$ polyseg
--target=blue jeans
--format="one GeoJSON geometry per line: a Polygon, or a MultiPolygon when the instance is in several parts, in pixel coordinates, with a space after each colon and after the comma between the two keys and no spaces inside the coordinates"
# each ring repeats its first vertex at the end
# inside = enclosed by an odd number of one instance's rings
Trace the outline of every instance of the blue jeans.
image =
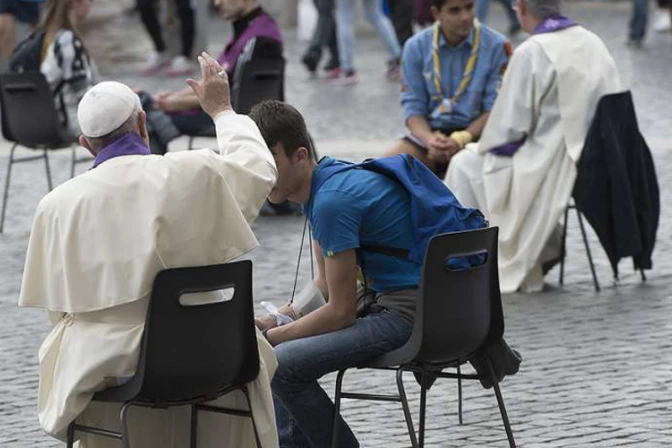
{"type": "MultiPolygon", "coordinates": [[[[337,28],[339,57],[342,71],[349,71],[354,69],[354,49],[355,43],[354,14],[353,9],[355,0],[336,0],[337,20],[337,28]]],[[[375,28],[379,36],[383,41],[386,47],[390,60],[395,60],[400,58],[401,54],[401,49],[391,22],[389,18],[384,15],[382,8],[382,0],[362,0],[365,14],[367,19],[375,28]]]]}
{"type": "MultiPolygon", "coordinates": [[[[318,383],[318,379],[328,373],[357,366],[372,358],[400,347],[409,339],[414,324],[401,314],[393,311],[383,311],[360,318],[351,326],[338,331],[282,343],[274,348],[278,366],[272,381],[272,386],[280,444],[280,448],[326,448],[331,446],[334,417],[334,405],[328,396],[318,383]]],[[[340,422],[340,448],[355,448],[360,446],[353,433],[341,417],[340,422]]]]}
{"type": "MultiPolygon", "coordinates": [[[[517,18],[515,10],[513,8],[513,0],[499,0],[503,7],[504,7],[510,22],[510,31],[520,30],[520,25],[517,18]]],[[[490,2],[492,0],[476,0],[476,15],[480,22],[486,23],[490,2]]]]}
{"type": "Polygon", "coordinates": [[[631,41],[637,42],[641,42],[645,36],[647,24],[649,4],[649,0],[633,0],[633,7],[632,18],[630,22],[630,30],[629,37],[631,41]]]}

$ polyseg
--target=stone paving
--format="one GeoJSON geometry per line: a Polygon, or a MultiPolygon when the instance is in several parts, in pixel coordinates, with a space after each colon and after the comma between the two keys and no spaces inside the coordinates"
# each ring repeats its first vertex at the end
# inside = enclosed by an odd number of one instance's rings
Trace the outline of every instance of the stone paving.
{"type": "MultiPolygon", "coordinates": [[[[653,271],[648,273],[649,281],[641,284],[627,260],[621,263],[622,283],[614,286],[606,257],[591,231],[590,238],[603,291],[595,294],[575,218],[571,216],[565,287],[554,287],[542,294],[505,296],[506,340],[521,351],[525,359],[518,375],[504,380],[502,389],[519,447],[614,447],[618,446],[665,447],[672,446],[672,341],[672,291],[667,282],[672,280],[671,245],[672,218],[666,202],[672,191],[672,128],[669,113],[672,96],[668,75],[672,71],[671,36],[653,34],[641,52],[623,46],[630,7],[623,3],[569,4],[568,13],[605,38],[627,82],[632,86],[642,131],[652,146],[661,188],[662,213],[653,271]]],[[[0,235],[0,446],[25,447],[57,445],[39,431],[36,415],[37,349],[49,330],[44,312],[16,307],[32,213],[46,189],[43,166],[35,162],[16,166],[12,177],[10,201],[4,235],[0,235]]],[[[366,31],[358,38],[357,60],[363,82],[351,88],[327,86],[320,80],[308,80],[298,61],[302,47],[291,32],[287,34],[288,57],[287,98],[304,113],[321,152],[354,159],[378,154],[401,132],[397,85],[381,82],[384,54],[376,38],[366,31]]],[[[437,381],[428,395],[427,445],[439,447],[507,447],[493,392],[471,382],[464,385],[464,425],[458,425],[456,383],[450,380],[437,381]]],[[[251,256],[255,264],[255,303],[265,299],[280,305],[291,293],[304,220],[298,217],[260,218],[253,227],[261,245],[251,256]]],[[[136,19],[115,14],[91,41],[101,56],[100,64],[105,75],[154,90],[178,87],[183,81],[163,78],[141,79],[131,74],[149,44],[139,31],[136,19]],[[137,44],[120,60],[114,51],[124,51],[123,41],[137,44]]],[[[365,447],[400,447],[409,445],[399,405],[344,401],[343,412],[365,447]]],[[[391,374],[360,371],[346,375],[346,387],[370,391],[393,391],[394,380],[391,374]]],[[[57,153],[51,158],[55,184],[67,180],[69,169],[68,153],[57,153]]],[[[417,386],[410,376],[406,382],[415,416],[419,399],[417,386]]],[[[211,46],[214,50],[224,42],[226,28],[213,30],[211,46]]],[[[0,146],[0,184],[4,184],[7,147],[0,146]]],[[[310,277],[309,261],[304,251],[299,286],[310,277]]],[[[490,12],[495,28],[506,29],[497,6],[490,12]]],[[[333,392],[333,374],[323,380],[328,391],[333,392]]],[[[557,286],[557,269],[549,273],[548,282],[557,286]]],[[[185,146],[183,140],[170,149],[185,146]]]]}

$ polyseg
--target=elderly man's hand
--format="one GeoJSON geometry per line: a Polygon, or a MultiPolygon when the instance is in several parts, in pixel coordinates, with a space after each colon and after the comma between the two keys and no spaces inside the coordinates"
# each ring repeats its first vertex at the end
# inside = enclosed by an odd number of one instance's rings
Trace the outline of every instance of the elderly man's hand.
{"type": "Polygon", "coordinates": [[[214,119],[217,114],[226,111],[232,111],[229,82],[227,74],[217,61],[204,51],[198,58],[201,71],[201,80],[197,81],[188,78],[187,83],[195,93],[203,110],[214,119]]]}

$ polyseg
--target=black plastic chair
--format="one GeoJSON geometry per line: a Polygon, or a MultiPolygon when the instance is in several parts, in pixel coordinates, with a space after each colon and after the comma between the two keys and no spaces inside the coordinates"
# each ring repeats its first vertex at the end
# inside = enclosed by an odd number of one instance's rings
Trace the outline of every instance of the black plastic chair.
{"type": "Polygon", "coordinates": [[[285,61],[281,58],[276,59],[250,59],[242,62],[241,66],[235,72],[232,93],[232,104],[236,112],[240,114],[248,114],[253,106],[264,100],[284,100],[284,77],[285,61]]]}
{"type": "Polygon", "coordinates": [[[94,394],[93,401],[123,403],[120,415],[122,431],[118,432],[71,423],[68,429],[68,447],[72,447],[76,430],[121,440],[123,448],[129,448],[127,414],[129,407],[136,406],[163,409],[176,406],[191,405],[191,447],[197,447],[197,424],[198,410],[252,418],[257,447],[261,445],[251,411],[223,408],[204,404],[235,390],[241,390],[251,406],[246,384],[255,379],[259,372],[259,357],[253,317],[252,278],[252,261],[246,261],[211,266],[170,269],[160,272],[155,279],[147,315],[138,367],[132,379],[123,385],[107,389],[94,394]],[[233,296],[230,300],[194,306],[182,306],[179,301],[182,294],[220,290],[234,288],[233,296]]]}
{"type": "MultiPolygon", "coordinates": [[[[342,381],[346,370],[338,371],[335,395],[335,418],[332,447],[337,448],[339,444],[338,418],[340,414],[340,402],[342,398],[400,402],[403,410],[413,448],[424,446],[426,400],[427,391],[435,378],[452,378],[458,380],[460,416],[461,421],[461,379],[480,380],[479,374],[462,374],[459,367],[500,341],[504,332],[504,321],[499,287],[497,257],[497,243],[498,227],[437,235],[431,240],[425,257],[413,330],[409,341],[402,347],[372,360],[361,368],[370,368],[396,371],[398,395],[385,395],[342,392],[342,381]],[[419,432],[416,436],[403,383],[403,372],[413,372],[419,379],[421,386],[419,432]],[[448,259],[475,254],[487,254],[485,262],[481,265],[465,270],[453,270],[447,266],[448,259]],[[458,368],[457,373],[442,372],[447,368],[458,368]]],[[[501,393],[491,360],[486,357],[489,370],[488,378],[492,382],[510,447],[516,447],[501,393]]]]}
{"type": "Polygon", "coordinates": [[[10,182],[12,165],[16,163],[44,159],[49,191],[53,188],[48,156],[48,151],[70,147],[72,151],[71,176],[73,178],[75,164],[79,162],[76,156],[77,138],[71,135],[61,125],[50,88],[43,75],[38,72],[0,74],[0,103],[2,132],[5,139],[14,143],[10,151],[2,208],[0,216],[0,234],[3,229],[10,182]],[[34,150],[41,150],[43,154],[18,159],[14,157],[17,146],[21,146],[34,150]]]}
{"type": "Polygon", "coordinates": [[[193,143],[195,139],[200,137],[209,138],[216,138],[216,130],[214,126],[211,126],[197,133],[192,134],[188,134],[189,139],[188,146],[188,150],[193,150],[193,143]]]}
{"type": "MultiPolygon", "coordinates": [[[[600,286],[597,277],[587,236],[582,216],[580,212],[573,203],[570,203],[565,210],[563,221],[562,243],[559,279],[559,284],[564,285],[564,269],[566,254],[566,247],[567,225],[569,210],[575,210],[577,215],[580,228],[593,280],[595,289],[598,293],[600,290],[600,286]]],[[[641,275],[644,276],[643,270],[641,275]]]]}

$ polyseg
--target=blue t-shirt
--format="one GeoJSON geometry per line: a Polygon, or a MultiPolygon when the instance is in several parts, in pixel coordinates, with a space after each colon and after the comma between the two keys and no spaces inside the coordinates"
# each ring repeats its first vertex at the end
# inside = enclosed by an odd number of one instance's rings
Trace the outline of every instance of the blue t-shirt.
{"type": "MultiPolygon", "coordinates": [[[[381,246],[408,249],[413,246],[413,228],[410,211],[410,200],[408,192],[396,181],[384,175],[363,169],[351,169],[334,175],[325,181],[318,191],[311,191],[311,198],[304,210],[311,224],[313,237],[321,246],[324,256],[328,257],[350,249],[357,249],[363,246],[381,246]]],[[[385,292],[418,287],[422,266],[407,259],[361,250],[357,261],[366,276],[367,287],[376,292],[385,292]]],[[[316,168],[316,172],[329,165],[344,163],[325,156],[316,168]]]]}

